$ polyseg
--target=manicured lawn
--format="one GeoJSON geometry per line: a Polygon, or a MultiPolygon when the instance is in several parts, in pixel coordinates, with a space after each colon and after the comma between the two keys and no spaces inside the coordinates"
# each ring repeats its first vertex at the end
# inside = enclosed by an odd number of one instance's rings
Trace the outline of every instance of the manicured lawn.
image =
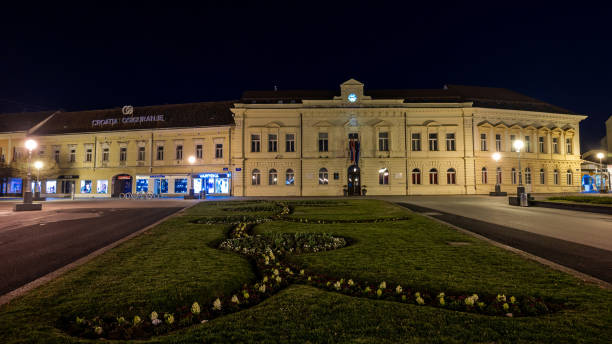
{"type": "MultiPolygon", "coordinates": [[[[391,204],[380,201],[351,200],[347,201],[288,202],[293,209],[288,221],[279,220],[256,225],[254,233],[285,233],[306,232],[329,233],[349,239],[351,245],[337,250],[288,256],[290,263],[320,274],[362,280],[427,290],[486,295],[536,296],[569,302],[575,305],[557,313],[542,316],[509,318],[454,311],[426,306],[348,296],[305,285],[294,284],[250,308],[216,318],[205,324],[192,326],[147,340],[152,343],[303,342],[427,343],[502,342],[524,342],[539,343],[580,342],[603,343],[612,338],[612,292],[588,285],[574,278],[485,243],[391,204]],[[374,220],[380,218],[403,218],[399,221],[351,223],[315,224],[316,220],[374,220]],[[455,246],[448,242],[464,242],[468,244],[455,246]],[[309,223],[299,223],[295,219],[309,219],[309,223]]],[[[217,297],[225,296],[256,280],[254,267],[244,256],[214,248],[232,227],[222,224],[197,224],[207,218],[254,216],[268,217],[280,208],[272,202],[205,202],[97,258],[83,266],[7,305],[0,308],[0,342],[75,343],[84,340],[69,336],[55,327],[60,316],[122,315],[129,319],[136,315],[145,316],[153,310],[166,311],[197,301],[205,308],[217,297]]]]}
{"type": "Polygon", "coordinates": [[[548,201],[568,203],[585,203],[595,205],[612,206],[612,196],[604,195],[600,196],[562,196],[550,197],[547,199],[548,201]]]}

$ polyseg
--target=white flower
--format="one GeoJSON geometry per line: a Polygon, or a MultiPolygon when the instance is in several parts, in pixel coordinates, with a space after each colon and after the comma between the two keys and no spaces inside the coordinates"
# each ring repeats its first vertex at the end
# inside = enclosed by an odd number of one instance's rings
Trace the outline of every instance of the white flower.
{"type": "Polygon", "coordinates": [[[201,311],[199,304],[196,302],[194,302],[191,307],[191,313],[195,315],[199,314],[201,311]]]}
{"type": "Polygon", "coordinates": [[[266,291],[266,286],[267,285],[263,284],[259,287],[259,291],[262,293],[265,293],[266,291]]]}
{"type": "Polygon", "coordinates": [[[153,321],[152,319],[152,324],[155,326],[159,325],[159,323],[160,325],[162,321],[159,319],[154,319],[153,321]]]}
{"type": "Polygon", "coordinates": [[[425,303],[423,298],[419,296],[416,298],[416,302],[420,305],[423,305],[425,303]]]}
{"type": "Polygon", "coordinates": [[[349,279],[347,283],[348,283],[349,286],[353,286],[354,285],[354,281],[351,279],[349,279]]]}
{"type": "Polygon", "coordinates": [[[276,282],[280,284],[282,280],[283,279],[279,276],[276,277],[276,282]]]}
{"type": "Polygon", "coordinates": [[[262,282],[264,283],[268,282],[268,276],[264,276],[262,282]]]}
{"type": "Polygon", "coordinates": [[[150,315],[151,322],[152,321],[158,319],[158,315],[154,310],[150,315]]]}
{"type": "Polygon", "coordinates": [[[97,325],[94,329],[94,331],[97,335],[101,335],[103,331],[102,327],[98,326],[97,325]]]}
{"type": "Polygon", "coordinates": [[[506,302],[506,298],[505,294],[500,295],[499,293],[496,298],[498,302],[506,302]]]}
{"type": "Polygon", "coordinates": [[[216,310],[220,310],[222,309],[222,305],[220,300],[218,297],[213,303],[213,309],[216,310]]]}
{"type": "Polygon", "coordinates": [[[386,283],[384,280],[382,283],[381,281],[379,288],[382,289],[386,289],[386,283]]]}
{"type": "Polygon", "coordinates": [[[274,275],[277,276],[279,275],[279,270],[278,269],[274,269],[273,272],[274,275]]]}
{"type": "Polygon", "coordinates": [[[402,285],[398,285],[396,288],[396,292],[397,294],[401,294],[403,290],[401,286],[402,285]]]}
{"type": "Polygon", "coordinates": [[[336,290],[340,290],[341,289],[341,285],[340,281],[336,281],[338,282],[334,283],[334,286],[336,290]]]}
{"type": "Polygon", "coordinates": [[[237,295],[233,295],[232,299],[231,297],[231,302],[236,303],[234,304],[238,304],[240,303],[237,295]]]}

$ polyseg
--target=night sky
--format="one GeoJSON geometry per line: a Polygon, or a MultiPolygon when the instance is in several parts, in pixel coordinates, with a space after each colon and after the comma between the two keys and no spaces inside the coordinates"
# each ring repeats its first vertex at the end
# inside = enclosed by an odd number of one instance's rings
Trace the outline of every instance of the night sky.
{"type": "Polygon", "coordinates": [[[0,19],[0,112],[31,111],[54,109],[75,110],[199,101],[239,99],[242,91],[251,89],[335,89],[349,77],[365,82],[366,89],[411,88],[440,88],[447,83],[508,88],[589,116],[581,125],[582,151],[598,147],[598,142],[605,134],[605,121],[612,113],[612,30],[609,25],[611,10],[572,2],[573,7],[521,5],[515,6],[451,6],[436,2],[431,6],[382,2],[327,2],[326,6],[307,8],[308,0],[289,7],[285,1],[270,6],[256,1],[247,7],[229,0],[214,5],[195,7],[164,7],[152,4],[111,6],[103,2],[61,7],[29,4],[21,8],[3,7],[0,19]]]}

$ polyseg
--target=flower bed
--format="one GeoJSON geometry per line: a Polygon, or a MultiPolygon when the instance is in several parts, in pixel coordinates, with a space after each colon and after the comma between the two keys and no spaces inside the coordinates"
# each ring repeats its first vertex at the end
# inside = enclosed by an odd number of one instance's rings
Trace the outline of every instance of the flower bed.
{"type": "Polygon", "coordinates": [[[302,253],[318,252],[336,249],[346,246],[347,242],[344,238],[335,237],[330,234],[324,233],[274,233],[270,234],[258,235],[247,237],[243,236],[225,240],[218,248],[241,253],[248,255],[265,255],[269,250],[275,254],[283,256],[288,253],[293,253],[297,254],[302,253]]]}

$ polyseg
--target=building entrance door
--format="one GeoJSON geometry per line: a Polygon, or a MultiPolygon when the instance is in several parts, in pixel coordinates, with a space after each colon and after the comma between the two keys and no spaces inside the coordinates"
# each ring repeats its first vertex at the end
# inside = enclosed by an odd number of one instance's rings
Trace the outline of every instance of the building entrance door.
{"type": "Polygon", "coordinates": [[[359,167],[355,165],[351,165],[348,169],[348,174],[347,172],[348,180],[347,186],[348,195],[351,196],[356,196],[360,195],[361,191],[360,184],[360,171],[359,167]]]}
{"type": "Polygon", "coordinates": [[[114,176],[112,181],[113,185],[112,186],[112,192],[111,197],[119,197],[121,193],[132,193],[132,177],[129,175],[123,174],[114,176]]]}

